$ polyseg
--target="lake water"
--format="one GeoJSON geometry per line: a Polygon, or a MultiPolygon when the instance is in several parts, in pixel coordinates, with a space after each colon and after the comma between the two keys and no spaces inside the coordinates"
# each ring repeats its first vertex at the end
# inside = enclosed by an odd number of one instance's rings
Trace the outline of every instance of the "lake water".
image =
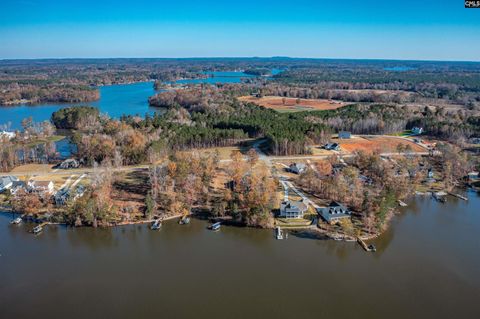
{"type": "MultiPolygon", "coordinates": [[[[148,98],[156,93],[153,87],[153,82],[142,82],[140,83],[126,84],[106,86],[100,87],[100,100],[93,102],[62,104],[61,103],[53,104],[6,106],[0,106],[0,125],[11,123],[11,129],[21,129],[21,121],[30,116],[37,122],[50,120],[51,114],[61,108],[70,106],[87,105],[95,106],[99,108],[101,112],[107,114],[113,118],[117,118],[124,114],[129,115],[138,115],[143,116],[148,113],[163,112],[164,110],[160,108],[150,107],[148,103],[148,98]]],[[[209,72],[213,76],[205,79],[196,79],[180,80],[176,83],[188,84],[186,83],[239,83],[242,79],[250,77],[255,77],[241,72],[209,72]]],[[[279,70],[273,70],[272,73],[278,74],[279,70]]]]}
{"type": "Polygon", "coordinates": [[[71,228],[50,225],[39,237],[28,233],[32,225],[9,226],[10,215],[0,213],[0,318],[98,318],[379,318],[480,318],[480,197],[471,191],[469,203],[451,198],[445,205],[426,198],[413,200],[403,214],[395,218],[389,231],[374,241],[378,249],[376,253],[366,253],[357,244],[314,239],[307,236],[291,234],[287,240],[275,241],[272,231],[223,226],[219,232],[208,231],[206,222],[194,219],[190,225],[180,226],[175,221],[167,222],[159,232],[150,231],[144,224],[111,229],[71,228]]]}
{"type": "Polygon", "coordinates": [[[402,66],[396,66],[394,67],[388,67],[384,68],[384,70],[389,71],[400,72],[404,72],[414,70],[417,68],[402,66]]]}

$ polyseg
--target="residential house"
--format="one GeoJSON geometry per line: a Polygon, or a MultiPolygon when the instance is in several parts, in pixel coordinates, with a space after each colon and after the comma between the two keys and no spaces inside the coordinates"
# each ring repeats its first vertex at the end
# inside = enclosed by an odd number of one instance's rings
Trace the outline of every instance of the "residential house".
{"type": "Polygon", "coordinates": [[[478,144],[476,145],[480,144],[480,138],[476,137],[477,138],[473,138],[469,139],[469,143],[474,144],[478,144]]]}
{"type": "Polygon", "coordinates": [[[317,208],[317,213],[327,222],[331,224],[335,223],[343,219],[350,219],[351,217],[351,211],[349,210],[343,205],[337,202],[333,201],[332,201],[328,207],[325,207],[317,208]]]}
{"type": "Polygon", "coordinates": [[[53,195],[55,191],[54,190],[54,183],[51,181],[29,181],[27,187],[28,185],[29,190],[32,192],[38,193],[42,195],[53,195]]]}
{"type": "Polygon", "coordinates": [[[303,218],[304,214],[307,210],[307,205],[302,201],[296,201],[286,200],[288,201],[283,201],[281,204],[280,211],[280,215],[278,216],[285,218],[303,218]]]}
{"type": "Polygon", "coordinates": [[[339,151],[340,149],[340,145],[337,143],[328,143],[324,145],[323,148],[327,150],[332,150],[339,151]]]}
{"type": "Polygon", "coordinates": [[[14,181],[10,190],[10,191],[13,195],[17,194],[18,191],[22,190],[26,190],[26,183],[22,181],[14,181]]]}
{"type": "Polygon", "coordinates": [[[296,174],[300,174],[306,170],[306,165],[301,163],[291,163],[289,167],[289,171],[296,174]]]}
{"type": "Polygon", "coordinates": [[[338,138],[341,139],[350,139],[351,137],[351,132],[346,131],[342,131],[338,133],[338,138]]]}
{"type": "Polygon", "coordinates": [[[13,176],[0,176],[0,193],[10,189],[13,185],[14,182],[19,181],[19,179],[17,177],[13,176]]]}
{"type": "Polygon", "coordinates": [[[85,187],[81,185],[72,190],[71,188],[63,188],[57,192],[54,196],[54,199],[57,206],[61,206],[65,205],[69,201],[75,201],[79,198],[83,196],[85,192],[85,187]]]}
{"type": "Polygon", "coordinates": [[[413,127],[411,130],[412,134],[417,135],[419,135],[423,133],[423,131],[424,131],[422,127],[413,127]]]}
{"type": "Polygon", "coordinates": [[[467,178],[469,182],[479,181],[480,180],[479,173],[479,172],[474,171],[467,173],[467,178]]]}
{"type": "Polygon", "coordinates": [[[81,165],[80,164],[77,160],[73,159],[66,159],[66,160],[56,166],[56,168],[65,169],[72,169],[77,168],[81,165]]]}
{"type": "Polygon", "coordinates": [[[6,139],[10,140],[16,137],[16,133],[7,131],[0,131],[0,139],[4,138],[8,138],[6,139]]]}
{"type": "Polygon", "coordinates": [[[433,183],[437,181],[435,180],[433,171],[430,167],[427,172],[427,176],[426,181],[428,183],[433,183]]]}

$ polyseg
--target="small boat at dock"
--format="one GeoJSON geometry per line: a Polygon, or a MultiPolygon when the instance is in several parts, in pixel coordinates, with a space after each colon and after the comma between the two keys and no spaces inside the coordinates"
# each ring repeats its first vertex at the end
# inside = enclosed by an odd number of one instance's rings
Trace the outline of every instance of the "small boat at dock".
{"type": "Polygon", "coordinates": [[[38,234],[42,232],[43,230],[43,226],[41,225],[37,225],[39,226],[35,226],[32,230],[33,235],[34,234],[38,234]]]}
{"type": "Polygon", "coordinates": [[[357,238],[357,241],[364,250],[368,252],[376,252],[376,246],[372,244],[368,245],[360,238],[357,238]]]}
{"type": "Polygon", "coordinates": [[[17,225],[21,223],[22,221],[21,217],[19,217],[15,218],[15,219],[11,221],[11,224],[17,225]]]}
{"type": "Polygon", "coordinates": [[[407,207],[408,205],[404,202],[400,200],[398,200],[398,204],[402,207],[407,207]]]}
{"type": "Polygon", "coordinates": [[[210,225],[209,229],[214,231],[218,231],[219,230],[221,226],[221,222],[217,222],[215,223],[210,225]]]}
{"type": "Polygon", "coordinates": [[[158,220],[155,220],[152,224],[150,228],[152,230],[159,230],[161,228],[162,224],[161,220],[157,219],[158,220]]]}
{"type": "Polygon", "coordinates": [[[275,231],[275,235],[277,240],[282,240],[284,237],[283,232],[280,227],[276,227],[275,231]]]}
{"type": "Polygon", "coordinates": [[[182,217],[179,221],[180,226],[181,225],[185,225],[190,223],[190,217],[186,216],[182,217]]]}
{"type": "Polygon", "coordinates": [[[446,203],[446,196],[447,194],[443,192],[432,192],[432,197],[436,200],[441,203],[446,203]]]}

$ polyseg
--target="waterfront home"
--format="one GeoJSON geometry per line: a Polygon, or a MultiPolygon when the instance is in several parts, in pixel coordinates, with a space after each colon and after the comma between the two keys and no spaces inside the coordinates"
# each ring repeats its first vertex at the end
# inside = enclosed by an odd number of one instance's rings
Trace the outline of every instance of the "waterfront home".
{"type": "Polygon", "coordinates": [[[340,149],[340,145],[337,143],[328,143],[323,146],[323,148],[326,150],[330,150],[339,151],[340,149]]]}
{"type": "Polygon", "coordinates": [[[301,163],[291,163],[289,167],[289,171],[296,174],[299,174],[305,171],[306,167],[306,165],[301,163]]]}
{"type": "Polygon", "coordinates": [[[423,133],[423,128],[421,127],[413,127],[411,130],[412,134],[417,135],[419,135],[423,133]]]}
{"type": "Polygon", "coordinates": [[[17,177],[13,176],[0,176],[0,193],[5,191],[11,189],[13,185],[13,183],[19,181],[19,180],[17,177]]]}
{"type": "Polygon", "coordinates": [[[74,190],[70,188],[63,188],[54,194],[54,199],[57,206],[61,206],[66,205],[67,202],[70,201],[74,202],[75,201],[79,198],[83,196],[85,192],[85,187],[81,185],[74,190]]]}
{"type": "Polygon", "coordinates": [[[304,214],[307,210],[307,205],[302,201],[294,201],[289,200],[281,202],[280,212],[279,216],[283,218],[303,218],[304,214]]]}
{"type": "Polygon", "coordinates": [[[478,145],[479,143],[480,145],[480,138],[476,137],[477,138],[471,138],[469,141],[469,143],[478,145]]]}
{"type": "Polygon", "coordinates": [[[317,213],[327,222],[331,224],[335,223],[343,219],[350,219],[351,217],[351,211],[349,210],[343,205],[337,202],[333,201],[332,201],[328,207],[321,207],[317,208],[317,213]]]}
{"type": "Polygon", "coordinates": [[[350,139],[351,137],[351,133],[347,131],[341,131],[340,133],[339,131],[338,138],[341,139],[350,139]]]}
{"type": "Polygon", "coordinates": [[[10,140],[16,137],[16,133],[7,131],[0,131],[0,139],[5,138],[9,140],[10,140]]]}
{"type": "Polygon", "coordinates": [[[77,168],[81,165],[80,164],[77,160],[73,159],[66,159],[66,160],[56,166],[55,168],[66,169],[72,169],[77,168]]]}
{"type": "Polygon", "coordinates": [[[479,173],[480,172],[472,171],[474,172],[469,172],[467,175],[467,180],[471,182],[480,180],[479,173]]]}
{"type": "Polygon", "coordinates": [[[50,195],[54,194],[54,185],[52,181],[29,181],[27,185],[30,191],[33,192],[38,193],[42,195],[50,195]]]}
{"type": "Polygon", "coordinates": [[[22,190],[26,190],[26,186],[27,186],[25,182],[21,181],[14,181],[10,189],[10,191],[13,195],[17,194],[18,191],[22,190]]]}

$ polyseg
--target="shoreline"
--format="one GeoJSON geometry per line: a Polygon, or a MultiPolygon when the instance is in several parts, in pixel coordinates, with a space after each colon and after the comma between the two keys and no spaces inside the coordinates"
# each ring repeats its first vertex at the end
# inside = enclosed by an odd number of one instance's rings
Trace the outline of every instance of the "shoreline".
{"type": "MultiPolygon", "coordinates": [[[[359,239],[365,241],[370,241],[379,237],[390,229],[392,221],[395,217],[406,213],[399,210],[396,206],[386,219],[382,228],[380,231],[368,235],[354,236],[326,230],[315,225],[310,225],[307,227],[286,227],[283,229],[294,231],[305,231],[310,232],[324,236],[330,240],[349,242],[353,242],[359,239]]],[[[112,223],[96,227],[97,228],[111,228],[121,226],[140,225],[153,223],[156,219],[144,219],[146,220],[126,221],[118,223],[112,223]]],[[[408,202],[412,202],[413,199],[418,198],[425,198],[434,192],[430,192],[420,193],[416,192],[408,196],[408,202]]],[[[0,206],[0,214],[24,215],[21,213],[14,212],[10,206],[0,206]]],[[[76,226],[68,224],[64,222],[48,222],[48,224],[57,225],[71,226],[75,228],[90,227],[95,228],[91,225],[84,225],[76,226]]],[[[178,215],[167,216],[160,219],[163,221],[167,221],[175,219],[182,218],[183,214],[176,214],[178,215]]],[[[40,218],[36,220],[30,216],[33,219],[32,222],[37,223],[46,222],[40,218]]],[[[474,191],[479,191],[473,187],[466,187],[466,192],[470,189],[474,191]]],[[[274,225],[273,227],[261,228],[274,230],[279,225],[274,225]]],[[[188,216],[202,216],[202,214],[197,213],[193,213],[188,216]]],[[[258,228],[245,225],[241,225],[241,227],[250,228],[258,228]]],[[[456,197],[449,190],[448,194],[451,196],[456,197]]],[[[200,220],[204,220],[203,218],[199,218],[200,220]]],[[[408,209],[409,204],[406,208],[408,209]]]]}

